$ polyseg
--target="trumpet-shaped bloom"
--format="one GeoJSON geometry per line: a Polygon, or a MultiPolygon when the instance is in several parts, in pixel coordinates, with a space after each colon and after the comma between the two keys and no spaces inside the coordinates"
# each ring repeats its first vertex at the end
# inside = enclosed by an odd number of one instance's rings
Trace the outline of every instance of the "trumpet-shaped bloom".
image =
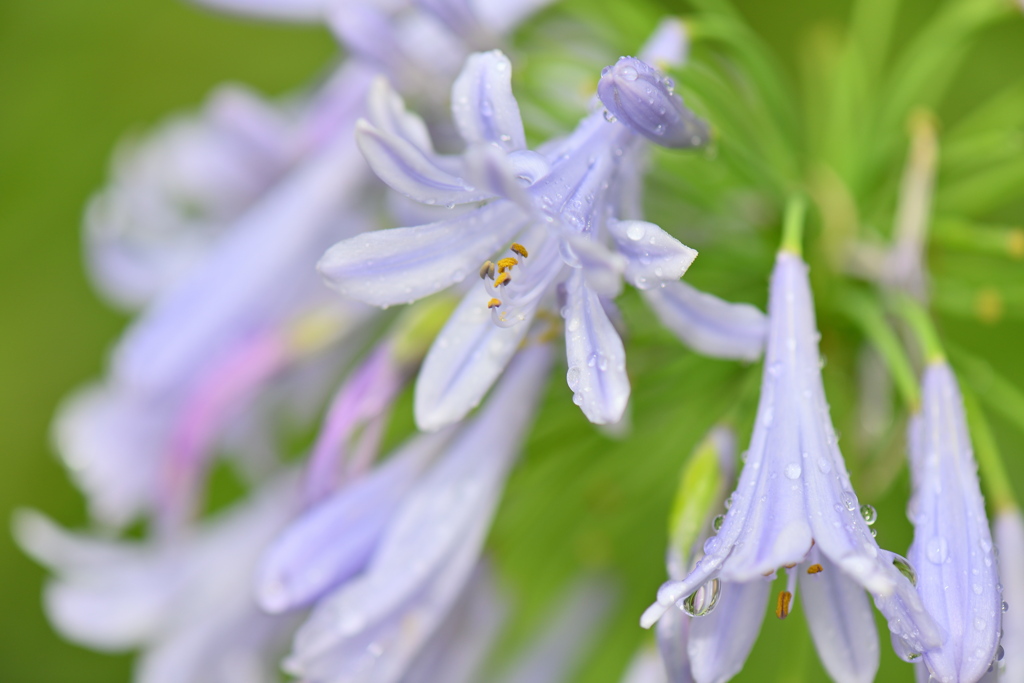
{"type": "Polygon", "coordinates": [[[1001,592],[995,555],[977,475],[977,465],[973,457],[962,400],[952,370],[943,362],[934,362],[926,369],[923,380],[921,413],[912,420],[909,450],[913,489],[908,514],[916,529],[908,557],[917,569],[917,589],[923,601],[947,636],[941,647],[924,650],[924,661],[932,678],[941,683],[973,683],[985,675],[995,658],[1001,629],[1001,592]]]}
{"type": "Polygon", "coordinates": [[[636,201],[629,182],[637,173],[642,139],[629,128],[594,112],[566,139],[548,143],[538,151],[527,151],[519,107],[511,91],[511,65],[498,51],[472,55],[452,89],[452,113],[468,151],[457,158],[435,153],[420,119],[405,112],[401,100],[381,86],[372,101],[370,121],[359,124],[359,144],[375,172],[392,187],[424,205],[481,205],[434,223],[367,234],[338,243],[321,259],[319,270],[340,293],[381,307],[412,301],[479,275],[483,284],[469,292],[429,352],[416,387],[416,417],[421,428],[434,429],[457,420],[476,404],[505,367],[541,306],[560,311],[565,320],[568,383],[584,413],[595,423],[612,423],[621,418],[630,392],[622,343],[605,310],[603,301],[618,292],[621,276],[642,290],[679,279],[697,254],[653,224],[628,219],[636,201]]]}
{"type": "MultiPolygon", "coordinates": [[[[669,581],[658,591],[658,601],[645,612],[641,623],[649,627],[670,607],[712,581],[747,583],[787,566],[791,583],[779,598],[777,613],[782,616],[789,612],[798,575],[805,590],[816,591],[821,598],[804,602],[823,662],[864,643],[862,631],[871,621],[858,599],[861,587],[872,593],[894,636],[917,654],[940,643],[941,633],[925,611],[913,586],[897,567],[905,562],[880,549],[860,513],[830,420],[820,374],[820,362],[813,304],[805,264],[797,255],[783,251],[778,256],[770,285],[769,328],[762,392],[750,448],[731,505],[717,534],[706,541],[702,558],[684,579],[669,581]],[[830,587],[811,585],[820,581],[832,582],[830,587]],[[837,620],[830,629],[823,630],[830,620],[837,620]]],[[[848,671],[829,671],[841,681],[871,681],[878,659],[851,657],[848,671]]]]}
{"type": "Polygon", "coordinates": [[[443,455],[428,469],[394,511],[364,572],[320,600],[304,625],[299,629],[285,669],[311,683],[371,681],[381,683],[398,680],[414,657],[435,632],[457,598],[475,566],[508,472],[536,407],[550,363],[550,349],[536,346],[524,350],[481,413],[459,433],[443,455]]]}

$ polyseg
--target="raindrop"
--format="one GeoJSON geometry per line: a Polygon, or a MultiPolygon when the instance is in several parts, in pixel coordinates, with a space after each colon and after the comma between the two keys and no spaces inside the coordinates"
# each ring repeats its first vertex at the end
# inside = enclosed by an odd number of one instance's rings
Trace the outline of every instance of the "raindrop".
{"type": "Polygon", "coordinates": [[[987,625],[986,621],[980,618],[975,618],[974,622],[974,626],[976,630],[980,631],[984,631],[987,625]]]}
{"type": "Polygon", "coordinates": [[[626,232],[627,236],[630,240],[637,241],[641,240],[645,234],[645,226],[640,221],[633,221],[628,225],[626,232]]]}
{"type": "Polygon", "coordinates": [[[716,607],[721,595],[721,584],[718,578],[714,578],[703,585],[691,594],[682,600],[681,607],[686,614],[692,617],[698,617],[705,616],[710,613],[716,607]]]}
{"type": "Polygon", "coordinates": [[[786,466],[784,471],[787,478],[794,480],[798,479],[800,475],[802,470],[799,464],[791,463],[786,466]]]}
{"type": "Polygon", "coordinates": [[[848,511],[852,511],[856,509],[856,498],[848,491],[843,491],[841,497],[844,505],[848,511]]]}
{"type": "Polygon", "coordinates": [[[720,514],[714,518],[712,523],[712,527],[715,532],[719,531],[723,525],[725,516],[720,514]]]}
{"type": "Polygon", "coordinates": [[[827,474],[831,471],[831,466],[827,458],[822,457],[818,459],[817,464],[819,469],[822,473],[827,474]]]}
{"type": "Polygon", "coordinates": [[[575,392],[579,386],[581,373],[580,368],[573,366],[568,369],[566,377],[569,388],[575,392]]]}
{"type": "Polygon", "coordinates": [[[907,661],[913,662],[921,658],[921,653],[912,652],[908,652],[905,656],[907,661]]]}
{"type": "Polygon", "coordinates": [[[726,499],[724,503],[724,506],[726,510],[730,509],[733,503],[733,496],[731,493],[726,499]]]}
{"type": "Polygon", "coordinates": [[[873,538],[876,537],[877,537],[877,529],[871,528],[869,530],[873,538]]]}
{"type": "Polygon", "coordinates": [[[621,71],[621,75],[625,80],[629,81],[633,81],[637,80],[638,76],[638,72],[634,67],[630,66],[625,66],[621,71]]]}
{"type": "Polygon", "coordinates": [[[583,402],[583,398],[582,394],[576,392],[573,396],[573,400],[574,404],[578,406],[582,404],[583,402]]]}
{"type": "Polygon", "coordinates": [[[574,332],[580,328],[581,322],[578,317],[574,317],[567,322],[567,330],[570,332],[574,332]]]}
{"type": "Polygon", "coordinates": [[[605,120],[611,123],[615,123],[617,120],[616,116],[606,109],[604,112],[604,116],[605,120]]]}
{"type": "Polygon", "coordinates": [[[980,583],[974,583],[973,585],[972,583],[972,588],[973,592],[977,595],[981,595],[983,591],[983,589],[980,583]]]}
{"type": "Polygon", "coordinates": [[[911,583],[915,588],[917,584],[917,574],[910,562],[901,556],[893,554],[892,563],[911,583]]]}
{"type": "Polygon", "coordinates": [[[932,537],[927,543],[926,548],[926,555],[929,561],[935,564],[941,564],[945,562],[948,556],[948,544],[945,538],[941,536],[932,537]]]}
{"type": "Polygon", "coordinates": [[[1003,646],[999,645],[996,650],[995,659],[997,661],[1002,661],[1004,657],[1005,653],[1003,646]]]}
{"type": "Polygon", "coordinates": [[[1004,600],[1001,604],[1001,610],[1004,614],[1008,611],[1009,607],[1008,603],[1004,600]]]}
{"type": "Polygon", "coordinates": [[[768,371],[770,375],[774,376],[778,376],[781,372],[783,367],[781,361],[775,361],[768,367],[768,371]]]}
{"type": "Polygon", "coordinates": [[[874,507],[869,504],[864,504],[860,506],[860,513],[866,524],[870,526],[874,524],[877,520],[877,513],[874,507]]]}

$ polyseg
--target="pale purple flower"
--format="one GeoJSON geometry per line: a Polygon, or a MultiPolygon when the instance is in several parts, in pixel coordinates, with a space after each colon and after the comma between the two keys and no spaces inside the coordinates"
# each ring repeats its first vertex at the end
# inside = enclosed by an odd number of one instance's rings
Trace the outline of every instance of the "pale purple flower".
{"type": "MultiPolygon", "coordinates": [[[[443,454],[430,466],[396,507],[363,573],[322,598],[298,633],[284,668],[309,683],[371,681],[378,683],[397,681],[449,612],[476,564],[507,475],[533,415],[550,363],[550,350],[540,345],[525,349],[481,412],[457,434],[443,454]]],[[[315,548],[303,550],[296,543],[293,553],[316,552],[315,548]]],[[[316,535],[309,535],[308,541],[318,543],[316,535]]],[[[444,438],[436,434],[427,439],[444,438]]]]}
{"type": "Polygon", "coordinates": [[[607,121],[599,110],[586,117],[568,138],[547,143],[536,152],[527,150],[517,102],[511,91],[511,65],[498,51],[473,55],[452,88],[452,114],[468,149],[459,157],[437,155],[420,119],[404,111],[401,99],[381,86],[372,100],[370,121],[359,124],[359,144],[375,172],[397,191],[428,205],[471,205],[451,218],[426,225],[370,233],[338,243],[321,260],[319,269],[341,294],[380,306],[407,303],[479,275],[483,283],[469,292],[429,352],[416,386],[416,418],[421,428],[434,429],[457,420],[476,405],[510,359],[540,307],[560,311],[566,322],[567,381],[586,416],[595,423],[614,423],[621,418],[630,394],[622,342],[605,309],[606,300],[618,293],[622,276],[642,290],[679,279],[697,254],[654,225],[631,219],[637,203],[631,180],[636,177],[643,140],[626,126],[607,121]]]}
{"type": "Polygon", "coordinates": [[[789,586],[779,598],[777,614],[784,616],[791,608],[797,580],[816,597],[803,602],[819,654],[833,676],[842,681],[870,681],[878,660],[870,652],[877,639],[862,588],[871,593],[894,635],[910,651],[922,652],[941,643],[941,633],[925,611],[913,586],[897,566],[906,562],[880,549],[862,517],[832,427],[821,381],[817,331],[806,266],[797,255],[784,251],[778,255],[770,286],[769,327],[762,393],[749,451],[732,502],[717,534],[704,543],[704,555],[685,579],[666,582],[658,592],[658,601],[646,611],[640,623],[650,626],[670,607],[699,589],[709,590],[713,581],[748,583],[785,567],[790,574],[789,586]]]}
{"type": "Polygon", "coordinates": [[[15,519],[15,534],[25,551],[57,574],[44,593],[50,622],[69,640],[100,650],[116,651],[141,648],[135,679],[138,683],[174,683],[184,680],[196,683],[267,682],[276,681],[276,661],[296,621],[291,617],[272,617],[259,612],[252,595],[249,579],[254,561],[269,538],[280,529],[295,505],[298,491],[296,476],[287,476],[184,537],[159,541],[118,541],[66,532],[36,512],[21,512],[15,519]]]}
{"type": "Polygon", "coordinates": [[[923,650],[923,660],[932,678],[940,683],[973,683],[985,675],[994,660],[999,644],[1002,600],[996,559],[979,484],[961,396],[955,377],[947,363],[930,362],[922,378],[922,412],[911,420],[909,454],[912,479],[912,497],[908,507],[908,516],[914,524],[915,534],[907,556],[917,569],[917,588],[922,600],[945,634],[943,646],[923,650]]]}
{"type": "Polygon", "coordinates": [[[708,142],[710,134],[708,126],[683,104],[681,97],[675,93],[673,81],[657,69],[634,57],[622,57],[615,65],[604,67],[598,87],[599,97],[611,115],[638,133],[659,145],[672,148],[689,148],[702,146],[708,142]]]}
{"type": "Polygon", "coordinates": [[[1018,508],[1000,510],[996,515],[994,527],[995,538],[999,552],[1000,577],[1003,586],[1002,645],[1004,656],[1000,664],[1002,668],[1001,675],[1005,681],[1024,680],[1024,574],[1021,570],[1024,565],[1024,520],[1018,508]]]}
{"type": "Polygon", "coordinates": [[[657,649],[645,646],[639,649],[631,661],[621,679],[621,683],[687,683],[688,679],[682,678],[671,678],[667,676],[665,668],[657,649]]]}

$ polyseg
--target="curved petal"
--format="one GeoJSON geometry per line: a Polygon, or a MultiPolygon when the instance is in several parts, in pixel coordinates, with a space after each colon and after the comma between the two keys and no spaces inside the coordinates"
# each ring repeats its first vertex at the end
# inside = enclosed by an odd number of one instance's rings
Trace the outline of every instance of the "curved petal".
{"type": "Polygon", "coordinates": [[[339,242],[329,249],[317,265],[318,269],[328,283],[342,294],[375,305],[386,306],[410,302],[437,292],[476,273],[480,264],[508,242],[522,224],[522,215],[517,207],[508,202],[498,201],[453,219],[411,228],[397,228],[368,233],[339,242]]]}
{"type": "Polygon", "coordinates": [[[508,152],[525,149],[526,143],[519,107],[511,88],[512,67],[508,59],[499,49],[488,52],[476,53],[470,56],[452,88],[452,114],[461,135],[467,144],[482,143],[491,143],[508,152]]]}
{"type": "Polygon", "coordinates": [[[799,567],[803,610],[821,662],[836,683],[872,683],[878,670],[880,656],[878,636],[870,603],[864,589],[814,548],[808,556],[808,561],[799,567]],[[811,574],[806,569],[816,564],[821,567],[821,571],[811,574]]]}
{"type": "Polygon", "coordinates": [[[370,87],[367,99],[367,119],[384,134],[402,139],[428,156],[434,154],[431,138],[426,124],[420,116],[407,110],[403,98],[390,85],[387,79],[381,76],[375,79],[370,87]]]}
{"type": "Polygon", "coordinates": [[[683,244],[653,223],[635,220],[626,221],[608,220],[608,229],[614,240],[618,249],[628,260],[624,275],[631,284],[641,290],[649,289],[664,282],[674,282],[682,277],[696,258],[697,252],[683,244]]]}
{"type": "Polygon", "coordinates": [[[419,435],[376,470],[339,491],[292,522],[266,550],[257,572],[257,598],[262,608],[271,613],[280,613],[309,603],[364,568],[373,550],[399,504],[429,461],[441,448],[448,435],[419,435]]]}
{"type": "Polygon", "coordinates": [[[668,675],[668,682],[673,683],[693,683],[694,679],[691,670],[688,647],[691,628],[694,620],[673,604],[658,622],[656,632],[657,644],[664,670],[668,675]]]}
{"type": "Polygon", "coordinates": [[[566,284],[567,302],[565,311],[567,370],[567,384],[574,393],[574,401],[592,423],[603,424],[619,422],[624,412],[631,391],[625,368],[625,351],[620,337],[603,308],[599,298],[585,283],[582,269],[575,269],[566,284]]]}
{"type": "Polygon", "coordinates": [[[919,437],[910,453],[913,493],[910,507],[915,537],[907,556],[918,572],[917,591],[950,638],[940,648],[924,652],[924,660],[932,676],[942,683],[977,680],[986,673],[998,647],[1001,627],[1001,592],[992,541],[980,488],[962,401],[953,371],[944,363],[932,363],[926,370],[923,379],[919,437]]]}
{"type": "Polygon", "coordinates": [[[688,652],[693,679],[697,683],[725,683],[741,670],[759,634],[765,614],[771,583],[770,579],[759,578],[746,583],[722,582],[719,603],[709,615],[691,619],[688,646],[688,652]]]}
{"type": "Polygon", "coordinates": [[[430,205],[438,204],[449,205],[469,203],[483,200],[493,196],[489,191],[478,190],[461,178],[449,173],[434,162],[431,157],[402,138],[385,134],[364,120],[360,120],[356,126],[356,134],[359,147],[370,166],[380,179],[397,191],[416,201],[430,205]]]}
{"type": "Polygon", "coordinates": [[[250,16],[269,19],[308,22],[321,20],[329,0],[191,0],[197,4],[224,11],[250,16]]]}
{"type": "Polygon", "coordinates": [[[529,329],[537,304],[522,312],[527,317],[517,324],[505,327],[494,324],[488,305],[489,295],[478,287],[472,287],[438,335],[426,356],[416,382],[414,408],[417,426],[423,430],[432,431],[462,419],[470,410],[477,406],[511,360],[529,329]]]}
{"type": "Polygon", "coordinates": [[[754,361],[762,355],[767,334],[768,319],[757,307],[747,304],[731,303],[697,289],[684,282],[669,282],[662,286],[643,291],[643,297],[664,325],[673,332],[686,344],[698,352],[707,356],[754,361]]]}

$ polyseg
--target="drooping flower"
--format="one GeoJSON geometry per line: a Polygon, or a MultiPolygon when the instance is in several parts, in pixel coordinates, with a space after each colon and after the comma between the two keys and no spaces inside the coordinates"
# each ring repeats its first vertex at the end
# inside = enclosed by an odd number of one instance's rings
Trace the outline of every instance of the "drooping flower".
{"type": "Polygon", "coordinates": [[[999,644],[1002,616],[998,569],[973,455],[961,395],[951,368],[943,360],[929,363],[922,378],[922,412],[911,419],[909,456],[912,479],[912,497],[908,507],[908,516],[914,524],[915,534],[907,556],[917,569],[917,592],[946,635],[942,646],[923,650],[923,660],[932,678],[940,683],[973,683],[986,674],[994,660],[999,644]]]}
{"type": "Polygon", "coordinates": [[[821,379],[817,332],[806,266],[798,255],[784,250],[779,253],[770,284],[769,327],[762,392],[750,448],[732,502],[717,534],[704,543],[704,555],[685,579],[666,582],[658,592],[658,601],[646,611],[640,623],[648,627],[674,605],[712,581],[747,583],[786,567],[790,584],[778,597],[776,613],[782,618],[792,609],[796,580],[816,597],[803,602],[819,654],[833,676],[842,681],[870,681],[878,660],[869,653],[875,636],[869,607],[861,589],[871,593],[895,637],[918,654],[941,643],[941,633],[924,609],[910,581],[900,572],[906,561],[880,549],[862,517],[832,427],[821,379]]]}
{"type": "MultiPolygon", "coordinates": [[[[421,475],[402,500],[384,513],[392,516],[380,533],[364,571],[319,599],[310,616],[298,632],[284,668],[311,683],[338,681],[396,682],[447,615],[476,564],[507,475],[533,415],[550,364],[551,352],[544,346],[531,346],[523,351],[480,414],[459,432],[441,456],[421,475]]],[[[324,553],[322,535],[312,534],[304,537],[313,547],[303,549],[301,543],[289,543],[293,559],[324,553]]],[[[421,437],[435,442],[444,435],[421,437]]],[[[279,545],[276,563],[284,559],[279,545]]],[[[394,467],[402,467],[407,460],[404,456],[394,467]]],[[[362,533],[361,529],[349,527],[352,533],[362,533]]],[[[373,496],[363,500],[373,506],[373,496]]],[[[301,569],[301,562],[290,564],[301,569]]]]}
{"type": "Polygon", "coordinates": [[[567,381],[584,413],[595,423],[615,423],[622,415],[630,392],[622,343],[605,310],[606,300],[618,292],[622,275],[641,290],[680,278],[697,254],[653,224],[632,220],[637,202],[631,182],[637,175],[642,138],[626,126],[607,120],[599,110],[586,117],[569,137],[545,144],[538,152],[527,150],[518,105],[510,89],[511,67],[503,53],[495,52],[472,55],[452,89],[453,116],[468,149],[459,158],[435,154],[420,119],[404,112],[401,99],[381,86],[372,100],[370,121],[360,124],[359,143],[374,170],[389,185],[416,201],[431,205],[485,205],[458,212],[455,217],[430,224],[366,234],[335,244],[319,263],[321,272],[342,294],[379,306],[410,302],[480,274],[483,286],[469,292],[429,352],[416,387],[416,418],[421,428],[435,429],[458,419],[476,405],[510,359],[540,308],[561,312],[566,321],[567,381]]]}

